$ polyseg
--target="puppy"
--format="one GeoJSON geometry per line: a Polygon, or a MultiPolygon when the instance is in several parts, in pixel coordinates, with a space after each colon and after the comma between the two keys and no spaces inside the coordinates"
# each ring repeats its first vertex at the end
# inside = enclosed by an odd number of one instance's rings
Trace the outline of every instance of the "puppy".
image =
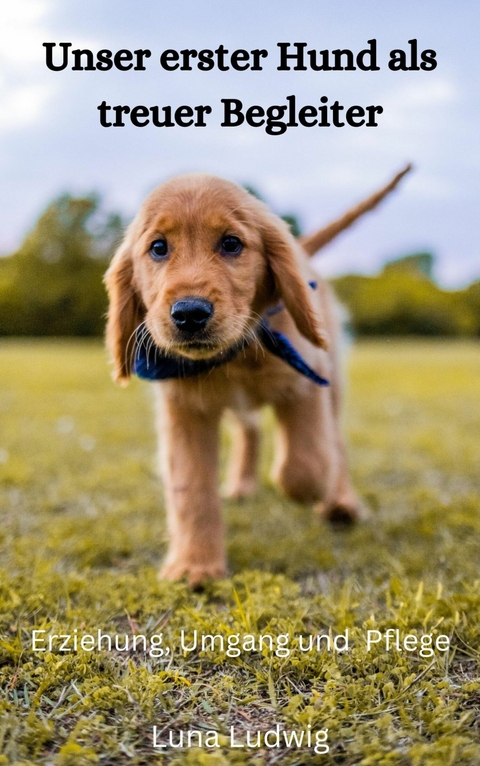
{"type": "Polygon", "coordinates": [[[207,175],[186,175],[165,182],[146,199],[114,257],[105,277],[110,303],[106,336],[116,382],[125,383],[133,372],[155,381],[162,475],[166,499],[170,547],[160,575],[171,580],[186,576],[192,585],[226,573],[224,530],[217,482],[220,418],[226,409],[234,412],[237,429],[228,483],[228,496],[239,498],[254,492],[259,443],[258,412],[263,405],[272,405],[279,427],[274,477],[284,492],[298,502],[315,504],[323,519],[356,521],[366,514],[352,486],[339,422],[341,393],[338,314],[330,288],[314,273],[307,258],[384,198],[408,170],[409,166],[380,191],[313,236],[296,240],[286,224],[253,195],[231,182],[207,175]]]}

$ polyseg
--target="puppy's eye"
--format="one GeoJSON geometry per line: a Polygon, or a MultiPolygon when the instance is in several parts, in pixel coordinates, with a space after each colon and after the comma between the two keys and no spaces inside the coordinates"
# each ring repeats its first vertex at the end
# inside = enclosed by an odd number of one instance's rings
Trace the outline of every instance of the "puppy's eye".
{"type": "Polygon", "coordinates": [[[221,253],[227,255],[239,255],[243,249],[243,245],[239,238],[235,236],[225,236],[221,241],[221,253]]]}
{"type": "Polygon", "coordinates": [[[168,247],[166,239],[160,239],[156,240],[151,244],[149,252],[153,260],[158,261],[163,259],[167,256],[168,252],[168,247]]]}

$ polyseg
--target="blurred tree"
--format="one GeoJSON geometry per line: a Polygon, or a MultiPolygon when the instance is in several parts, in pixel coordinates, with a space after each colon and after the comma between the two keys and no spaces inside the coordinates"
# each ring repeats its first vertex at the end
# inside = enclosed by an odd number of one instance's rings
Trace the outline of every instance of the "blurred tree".
{"type": "Polygon", "coordinates": [[[422,274],[430,279],[433,279],[433,273],[434,257],[432,253],[428,252],[421,252],[399,258],[389,262],[384,267],[384,271],[388,271],[392,269],[399,271],[397,269],[408,270],[422,274]]]}
{"type": "Polygon", "coordinates": [[[475,318],[475,335],[480,338],[480,279],[471,284],[465,291],[465,300],[475,318]]]}
{"type": "Polygon", "coordinates": [[[252,185],[248,184],[244,184],[243,187],[247,192],[261,201],[265,201],[264,197],[260,193],[257,188],[252,185]]]}
{"type": "Polygon", "coordinates": [[[288,224],[293,235],[293,236],[298,237],[302,234],[298,217],[294,214],[285,214],[281,216],[284,221],[288,224]]]}
{"type": "Polygon", "coordinates": [[[443,290],[431,280],[434,259],[431,254],[423,253],[410,256],[387,263],[381,273],[374,277],[350,275],[332,280],[337,294],[350,311],[352,328],[358,335],[374,335],[473,336],[479,334],[480,312],[480,289],[476,303],[474,284],[466,290],[453,291],[443,290]]]}
{"type": "Polygon", "coordinates": [[[64,194],[50,204],[14,255],[0,260],[0,335],[97,335],[103,332],[106,296],[102,281],[103,274],[124,227],[119,216],[103,213],[97,196],[78,198],[64,194]]]}
{"type": "MultiPolygon", "coordinates": [[[[95,195],[79,198],[63,195],[53,201],[41,216],[16,253],[0,260],[0,335],[48,335],[83,336],[102,335],[107,301],[102,279],[110,258],[122,235],[124,224],[119,216],[105,212],[95,195]]],[[[431,253],[415,253],[386,264],[381,273],[374,277],[349,275],[333,280],[335,291],[350,311],[352,327],[358,335],[415,335],[480,336],[480,280],[464,290],[453,291],[443,290],[432,280],[434,258],[431,253]]],[[[299,234],[298,221],[295,216],[284,215],[295,235],[299,234]]],[[[259,193],[251,187],[245,188],[260,199],[259,193]]]]}

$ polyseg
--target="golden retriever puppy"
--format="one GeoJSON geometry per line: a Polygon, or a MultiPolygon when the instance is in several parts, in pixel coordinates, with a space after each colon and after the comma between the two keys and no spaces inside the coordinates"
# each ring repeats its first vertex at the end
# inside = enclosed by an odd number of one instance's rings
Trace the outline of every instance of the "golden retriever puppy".
{"type": "Polygon", "coordinates": [[[404,169],[386,187],[313,236],[296,241],[286,224],[261,202],[236,184],[208,175],[186,175],[165,182],[146,199],[107,271],[106,283],[110,299],[106,340],[113,361],[115,381],[126,382],[132,372],[155,382],[162,475],[166,498],[170,547],[160,575],[171,580],[186,577],[192,585],[226,573],[224,530],[217,482],[220,418],[226,409],[235,413],[238,427],[229,474],[228,495],[239,498],[255,491],[259,439],[258,412],[263,405],[272,405],[279,427],[274,477],[286,495],[300,502],[314,504],[325,519],[358,520],[366,513],[352,486],[339,422],[341,393],[338,314],[332,292],[311,268],[308,257],[387,195],[409,168],[404,169]]]}

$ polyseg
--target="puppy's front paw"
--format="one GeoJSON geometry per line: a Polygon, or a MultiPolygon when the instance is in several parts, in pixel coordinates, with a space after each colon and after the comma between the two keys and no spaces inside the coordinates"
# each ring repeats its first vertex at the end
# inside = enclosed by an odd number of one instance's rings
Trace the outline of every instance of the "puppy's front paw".
{"type": "Polygon", "coordinates": [[[226,572],[226,563],[222,560],[217,561],[213,560],[207,562],[189,561],[188,559],[176,558],[170,559],[168,557],[159,573],[159,578],[174,581],[186,577],[189,586],[194,587],[200,585],[208,580],[219,579],[225,576],[226,572]]]}

